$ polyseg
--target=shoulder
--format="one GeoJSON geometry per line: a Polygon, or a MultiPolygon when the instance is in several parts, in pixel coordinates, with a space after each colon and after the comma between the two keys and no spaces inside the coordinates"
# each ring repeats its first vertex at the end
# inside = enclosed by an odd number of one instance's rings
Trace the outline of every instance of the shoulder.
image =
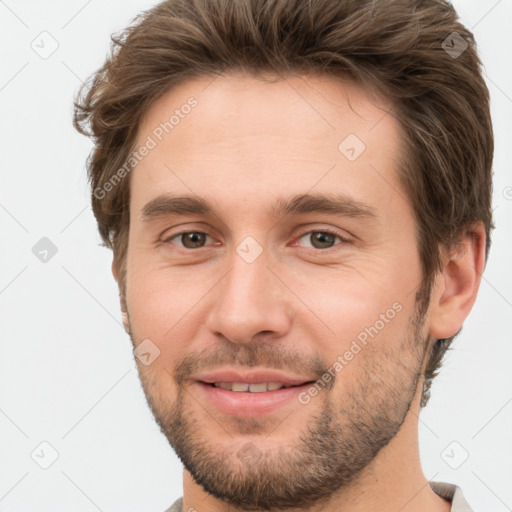
{"type": "Polygon", "coordinates": [[[166,508],[165,512],[182,512],[183,498],[184,497],[179,497],[167,510],[166,508]]]}
{"type": "Polygon", "coordinates": [[[430,485],[433,491],[440,496],[452,502],[451,512],[473,512],[467,501],[465,499],[462,492],[461,488],[455,485],[442,482],[430,482],[430,485]]]}

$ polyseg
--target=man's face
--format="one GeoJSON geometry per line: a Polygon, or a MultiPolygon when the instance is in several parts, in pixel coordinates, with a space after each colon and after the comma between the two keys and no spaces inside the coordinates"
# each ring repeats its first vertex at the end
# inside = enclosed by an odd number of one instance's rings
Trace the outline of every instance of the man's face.
{"type": "Polygon", "coordinates": [[[150,108],[140,127],[136,148],[151,148],[132,172],[126,298],[133,343],[136,347],[145,339],[146,352],[160,355],[147,365],[137,360],[141,381],[155,419],[191,475],[208,493],[233,505],[249,509],[305,507],[328,495],[370,468],[376,454],[399,432],[414,397],[428,333],[428,319],[417,316],[415,297],[422,279],[412,208],[398,179],[397,164],[402,136],[396,119],[374,104],[359,87],[319,77],[291,78],[270,83],[247,76],[234,75],[191,81],[170,91],[150,108]],[[200,212],[167,199],[184,196],[209,202],[213,211],[200,212]],[[322,201],[292,199],[304,195],[344,199],[338,209],[320,208],[322,201]],[[247,391],[216,388],[211,382],[245,382],[257,384],[247,391]],[[267,382],[297,386],[260,392],[267,382]]]}

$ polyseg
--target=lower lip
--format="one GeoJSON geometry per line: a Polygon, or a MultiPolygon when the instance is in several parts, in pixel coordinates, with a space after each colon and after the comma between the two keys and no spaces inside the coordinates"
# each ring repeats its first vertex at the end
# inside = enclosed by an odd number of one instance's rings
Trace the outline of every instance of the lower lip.
{"type": "Polygon", "coordinates": [[[313,384],[311,383],[271,391],[261,392],[236,392],[217,387],[196,380],[196,384],[207,397],[208,401],[221,411],[227,414],[246,417],[253,417],[272,412],[289,402],[297,398],[300,393],[305,391],[313,384]]]}

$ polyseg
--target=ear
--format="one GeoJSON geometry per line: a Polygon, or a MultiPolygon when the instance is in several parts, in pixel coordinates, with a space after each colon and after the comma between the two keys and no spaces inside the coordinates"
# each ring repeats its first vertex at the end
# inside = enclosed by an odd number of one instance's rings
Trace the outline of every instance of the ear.
{"type": "Polygon", "coordinates": [[[457,334],[460,330],[464,321],[469,314],[474,304],[481,281],[481,276],[485,266],[485,251],[486,241],[484,225],[480,222],[469,226],[457,244],[443,254],[443,269],[437,279],[431,305],[430,328],[430,334],[437,339],[449,338],[457,334]]]}
{"type": "Polygon", "coordinates": [[[115,258],[113,258],[111,268],[112,274],[117,283],[118,281],[118,273],[117,266],[115,258]]]}
{"type": "MultiPolygon", "coordinates": [[[[130,327],[127,310],[126,301],[124,297],[120,293],[120,305],[122,317],[122,321],[125,331],[130,335],[130,327]]],[[[114,278],[119,285],[118,276],[118,271],[116,262],[115,257],[112,262],[111,270],[114,278]]]]}

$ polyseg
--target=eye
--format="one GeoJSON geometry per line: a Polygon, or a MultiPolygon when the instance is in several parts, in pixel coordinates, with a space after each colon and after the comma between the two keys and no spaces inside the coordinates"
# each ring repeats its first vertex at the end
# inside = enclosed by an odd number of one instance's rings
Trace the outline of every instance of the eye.
{"type": "MultiPolygon", "coordinates": [[[[325,230],[318,230],[314,231],[309,231],[303,234],[299,237],[299,241],[305,238],[310,241],[311,244],[309,248],[316,249],[329,249],[336,245],[340,245],[344,242],[349,242],[342,236],[335,231],[325,230]],[[340,243],[335,244],[336,239],[340,240],[340,243]]],[[[209,234],[199,231],[191,231],[187,232],[181,232],[163,240],[164,243],[176,245],[184,249],[199,249],[204,247],[207,238],[211,238],[209,234]],[[174,241],[174,240],[180,241],[178,243],[174,241]]]]}
{"type": "Polygon", "coordinates": [[[333,245],[342,245],[340,244],[333,244],[336,238],[340,240],[340,242],[349,242],[339,234],[335,232],[327,230],[319,230],[315,231],[310,231],[303,234],[298,240],[305,238],[311,242],[313,249],[328,249],[333,247],[333,245]]]}
{"type": "Polygon", "coordinates": [[[168,238],[164,240],[164,243],[174,243],[173,240],[178,239],[183,245],[177,244],[177,245],[186,249],[194,249],[201,248],[206,239],[206,238],[210,236],[203,232],[192,231],[190,232],[185,232],[179,233],[168,238]]]}

